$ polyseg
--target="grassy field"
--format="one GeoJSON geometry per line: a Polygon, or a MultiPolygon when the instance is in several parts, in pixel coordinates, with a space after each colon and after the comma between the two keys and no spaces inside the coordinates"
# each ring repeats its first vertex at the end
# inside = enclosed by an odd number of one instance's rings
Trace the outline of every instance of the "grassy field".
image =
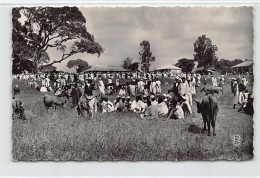
{"type": "MultiPolygon", "coordinates": [[[[214,160],[218,159],[241,160],[253,159],[253,120],[252,116],[237,112],[237,109],[233,109],[233,103],[229,80],[224,87],[224,95],[221,96],[218,101],[220,109],[216,123],[216,132],[217,136],[213,137],[201,132],[203,126],[201,115],[197,113],[182,120],[150,119],[142,119],[134,113],[96,113],[93,120],[89,120],[85,118],[78,116],[76,110],[70,108],[71,103],[65,108],[58,108],[55,114],[51,109],[48,113],[43,105],[43,93],[34,90],[25,85],[25,81],[14,80],[12,84],[18,84],[21,89],[21,94],[16,97],[24,101],[25,112],[27,120],[14,119],[13,124],[12,136],[13,138],[13,159],[17,161],[23,160],[25,161],[54,160],[58,161],[63,160],[78,160],[82,161],[95,160],[131,160],[135,161],[142,160],[214,160]],[[237,147],[233,143],[233,136],[238,134],[241,138],[241,142],[237,147]]],[[[196,98],[200,99],[204,93],[197,92],[196,98]]],[[[248,88],[252,91],[252,77],[248,88]]],[[[194,104],[193,109],[196,113],[197,109],[194,104]]],[[[162,89],[167,91],[170,86],[162,89]]]]}

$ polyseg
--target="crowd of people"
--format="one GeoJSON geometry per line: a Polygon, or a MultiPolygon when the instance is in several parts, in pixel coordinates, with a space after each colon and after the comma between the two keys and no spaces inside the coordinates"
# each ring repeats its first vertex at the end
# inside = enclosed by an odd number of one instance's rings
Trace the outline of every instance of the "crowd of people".
{"type": "MultiPolygon", "coordinates": [[[[31,82],[35,82],[35,88],[41,92],[45,92],[54,90],[54,95],[59,96],[64,96],[64,92],[68,96],[72,97],[72,101],[73,107],[76,107],[80,101],[81,96],[90,100],[98,97],[94,97],[94,90],[98,91],[99,99],[96,104],[90,105],[90,109],[94,112],[98,112],[98,107],[101,113],[118,111],[123,112],[131,111],[140,114],[141,117],[163,117],[180,119],[185,117],[186,114],[192,114],[192,99],[196,94],[196,87],[201,85],[201,74],[187,74],[185,73],[173,74],[169,72],[159,73],[146,73],[146,74],[138,72],[132,73],[108,73],[84,73],[80,74],[60,73],[23,74],[13,75],[13,78],[27,80],[31,82]],[[158,76],[162,77],[168,77],[173,78],[174,83],[170,83],[171,88],[167,91],[162,92],[162,83],[158,76]],[[117,96],[115,100],[109,100],[109,95],[115,95],[117,96]]],[[[244,78],[237,77],[231,79],[231,89],[234,96],[234,109],[238,103],[241,106],[238,111],[244,111],[248,109],[247,104],[253,96],[248,93],[246,86],[248,81],[244,78]]],[[[207,85],[209,81],[213,87],[223,87],[227,76],[221,75],[217,77],[208,75],[203,78],[203,84],[207,85]]]]}
{"type": "Polygon", "coordinates": [[[236,106],[239,105],[239,107],[238,111],[240,112],[244,112],[248,114],[253,115],[254,112],[253,107],[253,103],[254,97],[252,93],[249,93],[248,89],[247,88],[248,81],[247,80],[244,76],[241,80],[241,78],[232,78],[231,81],[231,90],[234,96],[233,102],[234,102],[233,108],[236,109],[236,106]]]}

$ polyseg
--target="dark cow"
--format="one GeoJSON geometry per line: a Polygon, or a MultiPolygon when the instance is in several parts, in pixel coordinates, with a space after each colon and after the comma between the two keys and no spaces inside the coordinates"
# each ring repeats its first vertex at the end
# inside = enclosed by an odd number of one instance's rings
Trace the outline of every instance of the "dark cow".
{"type": "Polygon", "coordinates": [[[18,99],[13,98],[12,104],[12,108],[13,112],[12,115],[13,119],[17,118],[20,119],[25,120],[26,118],[24,114],[24,110],[25,110],[23,107],[23,103],[18,99]]]}
{"type": "Polygon", "coordinates": [[[55,112],[56,110],[56,106],[65,107],[65,106],[67,102],[67,100],[64,102],[59,101],[59,99],[55,96],[45,95],[43,98],[44,103],[45,107],[47,110],[51,107],[55,108],[54,109],[55,112]]]}
{"type": "Polygon", "coordinates": [[[201,88],[201,92],[204,92],[202,91],[206,92],[206,96],[208,94],[213,94],[214,96],[214,93],[218,94],[218,97],[223,94],[223,88],[221,87],[216,87],[210,86],[212,87],[205,87],[201,88]]]}
{"type": "Polygon", "coordinates": [[[204,126],[203,130],[206,131],[206,125],[207,123],[208,131],[208,136],[212,135],[211,134],[210,129],[210,125],[211,125],[213,129],[213,133],[214,137],[216,135],[215,130],[215,123],[219,109],[218,105],[217,100],[214,96],[208,95],[206,96],[204,96],[201,102],[198,101],[194,99],[196,101],[197,105],[197,112],[201,114],[203,118],[204,126]]]}

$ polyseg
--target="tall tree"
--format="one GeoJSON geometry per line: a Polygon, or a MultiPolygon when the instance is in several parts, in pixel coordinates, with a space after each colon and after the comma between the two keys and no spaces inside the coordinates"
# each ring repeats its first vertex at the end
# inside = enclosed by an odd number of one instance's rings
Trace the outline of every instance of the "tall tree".
{"type": "Polygon", "coordinates": [[[98,54],[98,56],[103,52],[103,48],[99,44],[94,41],[94,36],[87,31],[86,26],[86,21],[84,17],[77,7],[21,7],[13,9],[13,43],[17,43],[21,37],[22,39],[24,51],[30,51],[30,58],[33,62],[35,71],[37,71],[40,66],[46,66],[61,62],[66,59],[75,54],[79,53],[83,53],[98,54]],[[55,60],[49,63],[50,60],[48,56],[47,49],[55,48],[61,53],[61,57],[59,60],[55,60]]]}
{"type": "Polygon", "coordinates": [[[145,41],[145,40],[140,43],[141,51],[139,52],[140,56],[141,64],[142,64],[141,68],[143,72],[149,72],[149,68],[151,64],[150,63],[155,61],[156,60],[154,56],[152,56],[152,53],[150,49],[150,45],[149,41],[145,41]]]}
{"type": "Polygon", "coordinates": [[[87,69],[91,67],[88,63],[88,62],[81,59],[77,59],[75,60],[71,60],[67,63],[67,67],[70,68],[74,68],[75,66],[77,73],[78,73],[82,72],[87,69]]]}
{"type": "Polygon", "coordinates": [[[195,51],[194,58],[197,62],[198,60],[198,67],[204,66],[203,67],[206,69],[213,66],[217,60],[218,59],[216,55],[216,51],[218,51],[218,49],[216,45],[212,44],[212,42],[210,38],[206,37],[206,35],[202,35],[201,37],[200,35],[194,44],[194,53],[195,51]]]}
{"type": "Polygon", "coordinates": [[[244,61],[240,59],[236,59],[232,61],[230,60],[224,59],[220,59],[220,60],[216,62],[214,66],[215,66],[216,70],[220,72],[220,73],[224,73],[230,71],[232,66],[236,65],[243,62],[244,61]]]}
{"type": "Polygon", "coordinates": [[[133,62],[133,58],[128,57],[126,58],[122,61],[122,67],[126,69],[130,69],[130,67],[133,62]]]}
{"type": "Polygon", "coordinates": [[[122,61],[122,67],[131,71],[135,71],[133,72],[137,71],[139,66],[139,62],[133,62],[133,58],[128,57],[126,58],[122,61]]]}
{"type": "Polygon", "coordinates": [[[49,72],[54,71],[58,68],[57,67],[52,65],[50,66],[43,66],[39,68],[45,72],[49,72]]]}
{"type": "Polygon", "coordinates": [[[182,72],[189,73],[192,71],[195,65],[195,63],[193,59],[189,59],[184,58],[180,59],[179,59],[175,66],[180,67],[182,70],[182,72]]]}

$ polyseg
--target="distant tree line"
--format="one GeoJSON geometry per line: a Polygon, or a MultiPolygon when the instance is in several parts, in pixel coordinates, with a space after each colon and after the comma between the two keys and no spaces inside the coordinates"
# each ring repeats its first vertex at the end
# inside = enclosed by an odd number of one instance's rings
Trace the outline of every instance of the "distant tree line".
{"type": "Polygon", "coordinates": [[[197,67],[202,67],[205,69],[203,70],[211,69],[215,69],[220,73],[225,73],[230,71],[232,66],[236,65],[243,62],[244,61],[240,59],[236,59],[232,61],[230,60],[224,59],[218,60],[217,55],[216,57],[216,52],[218,49],[216,45],[212,44],[212,42],[210,38],[206,37],[206,35],[203,35],[198,37],[198,38],[193,45],[194,45],[194,50],[195,54],[194,55],[194,59],[189,59],[183,58],[178,60],[178,61],[175,66],[182,68],[182,71],[188,73],[190,72],[194,69],[196,61],[198,63],[197,67]]]}

